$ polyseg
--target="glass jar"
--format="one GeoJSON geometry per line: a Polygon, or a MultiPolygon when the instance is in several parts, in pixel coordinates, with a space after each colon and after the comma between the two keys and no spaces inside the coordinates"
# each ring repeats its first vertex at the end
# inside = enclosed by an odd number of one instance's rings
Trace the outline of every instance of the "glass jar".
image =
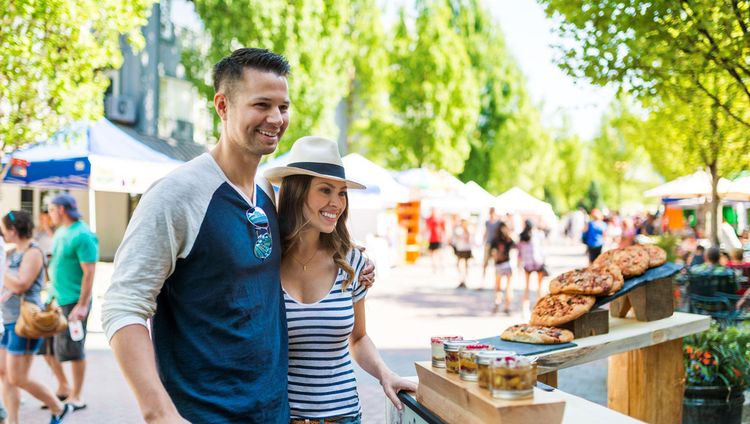
{"type": "Polygon", "coordinates": [[[482,351],[477,354],[477,367],[478,383],[481,388],[489,389],[489,384],[491,372],[490,367],[493,360],[498,357],[517,355],[516,352],[491,350],[489,351],[482,351]]]}
{"type": "Polygon", "coordinates": [[[535,384],[537,375],[536,364],[531,362],[528,358],[518,355],[509,355],[496,358],[492,361],[491,367],[490,390],[494,398],[511,399],[519,399],[533,396],[533,388],[535,384]]]}
{"type": "Polygon", "coordinates": [[[478,377],[477,372],[477,360],[476,356],[478,352],[487,351],[494,348],[487,344],[478,343],[464,346],[459,353],[460,364],[459,371],[459,375],[462,380],[471,381],[477,381],[478,377]]]}
{"type": "Polygon", "coordinates": [[[459,373],[460,363],[459,352],[463,346],[473,344],[478,342],[475,340],[464,340],[460,341],[450,341],[444,342],[445,362],[445,367],[447,372],[452,373],[459,373]]]}
{"type": "Polygon", "coordinates": [[[431,348],[432,366],[436,368],[445,368],[445,353],[443,344],[447,341],[452,341],[463,340],[463,337],[459,336],[436,336],[431,338],[431,348]]]}

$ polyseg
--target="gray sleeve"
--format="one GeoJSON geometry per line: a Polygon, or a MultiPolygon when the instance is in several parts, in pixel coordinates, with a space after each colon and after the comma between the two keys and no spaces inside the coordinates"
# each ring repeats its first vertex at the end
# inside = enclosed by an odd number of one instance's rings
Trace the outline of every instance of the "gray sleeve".
{"type": "Polygon", "coordinates": [[[142,198],[128,226],[122,242],[115,256],[113,277],[102,307],[102,323],[108,340],[122,327],[134,324],[146,325],[146,320],[155,314],[156,299],[166,280],[174,270],[177,259],[186,257],[192,247],[216,185],[206,183],[207,175],[203,175],[202,183],[197,183],[194,174],[177,172],[154,185],[142,198]]]}

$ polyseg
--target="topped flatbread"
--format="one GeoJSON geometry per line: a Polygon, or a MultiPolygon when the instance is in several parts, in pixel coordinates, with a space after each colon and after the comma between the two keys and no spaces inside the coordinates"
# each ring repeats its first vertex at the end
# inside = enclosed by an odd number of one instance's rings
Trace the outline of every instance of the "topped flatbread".
{"type": "Polygon", "coordinates": [[[573,333],[568,330],[553,327],[543,326],[537,326],[526,324],[518,324],[507,328],[501,335],[501,339],[511,341],[538,344],[550,344],[567,343],[572,341],[574,337],[573,333]]]}
{"type": "Polygon", "coordinates": [[[667,254],[665,250],[658,246],[654,245],[643,245],[642,247],[646,250],[649,256],[649,268],[652,268],[663,265],[667,260],[667,254]]]}
{"type": "Polygon", "coordinates": [[[595,297],[584,295],[559,293],[557,294],[550,294],[539,299],[533,309],[531,315],[530,324],[542,326],[559,326],[574,320],[588,312],[593,306],[595,302],[595,297]]]}
{"type": "Polygon", "coordinates": [[[619,269],[612,265],[599,265],[586,268],[573,270],[562,274],[553,279],[550,283],[550,293],[555,294],[559,293],[592,295],[596,296],[601,295],[606,295],[621,288],[623,283],[623,278],[619,269]]]}
{"type": "Polygon", "coordinates": [[[637,245],[627,247],[618,249],[614,249],[603,253],[594,261],[594,265],[602,265],[609,264],[617,266],[621,271],[624,278],[636,277],[643,274],[649,268],[649,254],[643,246],[637,245]]]}

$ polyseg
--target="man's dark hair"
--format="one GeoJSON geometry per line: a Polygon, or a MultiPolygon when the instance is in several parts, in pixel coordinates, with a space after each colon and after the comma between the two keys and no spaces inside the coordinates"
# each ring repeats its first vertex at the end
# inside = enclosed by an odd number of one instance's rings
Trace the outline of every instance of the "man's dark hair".
{"type": "Polygon", "coordinates": [[[707,250],[706,255],[707,260],[713,264],[718,264],[720,259],[721,255],[720,249],[716,247],[712,247],[707,250]]]}
{"type": "MultiPolygon", "coordinates": [[[[291,68],[286,59],[282,56],[266,49],[252,48],[241,48],[232,52],[232,54],[222,59],[214,66],[213,73],[213,79],[215,92],[219,92],[223,85],[230,84],[241,79],[245,68],[253,69],[264,72],[271,72],[281,76],[287,76],[290,72],[291,68]]],[[[231,92],[231,88],[227,88],[225,92],[231,92]]]]}

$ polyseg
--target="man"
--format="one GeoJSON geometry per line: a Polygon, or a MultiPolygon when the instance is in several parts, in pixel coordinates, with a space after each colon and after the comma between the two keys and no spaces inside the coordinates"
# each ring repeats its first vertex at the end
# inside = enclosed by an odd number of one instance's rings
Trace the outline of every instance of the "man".
{"type": "Polygon", "coordinates": [[[73,405],[76,410],[86,408],[82,393],[86,365],[84,348],[87,322],[90,310],[92,297],[92,288],[96,263],[98,259],[98,240],[85,223],[80,220],[81,216],[75,199],[71,194],[64,193],[58,195],[51,200],[49,207],[49,214],[52,222],[57,228],[52,240],[51,259],[49,272],[52,293],[68,318],[71,327],[76,327],[80,321],[83,337],[73,341],[69,330],[55,335],[52,341],[52,355],[46,355],[47,361],[55,372],[61,385],[68,384],[60,363],[70,362],[72,371],[72,388],[65,402],[73,405]]]}
{"type": "Polygon", "coordinates": [[[591,220],[584,229],[582,236],[582,241],[587,247],[588,256],[590,265],[601,254],[606,235],[607,225],[604,221],[604,217],[601,211],[595,208],[591,212],[591,220]]]}
{"type": "Polygon", "coordinates": [[[150,423],[198,422],[203,423],[289,423],[287,391],[287,331],[279,271],[281,250],[273,190],[269,183],[255,175],[262,156],[274,152],[289,123],[288,64],[283,57],[267,50],[242,48],[223,59],[214,67],[215,108],[221,120],[221,136],[215,148],[174,171],[144,194],[117,253],[112,283],[103,306],[103,324],[119,364],[134,393],[145,420],[150,423]],[[151,317],[152,341],[145,321],[151,317]]]}
{"type": "Polygon", "coordinates": [[[497,232],[497,230],[501,222],[497,216],[494,207],[490,207],[488,220],[485,223],[485,229],[483,238],[484,246],[484,254],[482,272],[482,277],[483,285],[486,278],[486,270],[487,266],[491,261],[491,253],[493,240],[497,232]]]}
{"type": "Polygon", "coordinates": [[[425,220],[425,224],[428,234],[429,249],[431,260],[433,273],[437,273],[438,267],[442,269],[442,261],[440,257],[440,253],[443,241],[445,237],[445,221],[437,215],[435,208],[432,208],[429,217],[425,220]]]}

